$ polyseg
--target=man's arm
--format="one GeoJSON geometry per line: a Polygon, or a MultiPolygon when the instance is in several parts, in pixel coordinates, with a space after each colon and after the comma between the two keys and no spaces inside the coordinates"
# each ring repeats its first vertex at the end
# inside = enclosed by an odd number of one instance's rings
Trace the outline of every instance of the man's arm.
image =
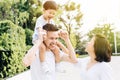
{"type": "Polygon", "coordinates": [[[30,66],[30,65],[33,61],[34,60],[36,55],[34,54],[39,50],[39,46],[40,48],[42,41],[43,43],[43,37],[46,36],[42,33],[45,32],[41,29],[39,29],[39,39],[34,42],[36,43],[32,46],[33,47],[29,49],[27,53],[24,57],[23,59],[23,63],[26,67],[29,66],[30,66]]]}
{"type": "Polygon", "coordinates": [[[57,46],[61,49],[62,49],[63,52],[67,54],[69,53],[69,50],[65,47],[67,46],[65,46],[59,41],[57,41],[57,46]]]}
{"type": "Polygon", "coordinates": [[[38,44],[34,44],[36,45],[32,46],[32,48],[30,48],[25,56],[24,55],[23,62],[24,66],[28,67],[28,66],[32,65],[31,64],[34,60],[36,56],[35,54],[39,48],[39,45],[38,44]]]}
{"type": "Polygon", "coordinates": [[[77,61],[77,59],[73,48],[71,42],[69,38],[68,33],[63,31],[63,32],[60,33],[60,37],[64,40],[67,46],[67,48],[69,51],[68,55],[63,55],[61,59],[61,60],[66,61],[73,62],[71,63],[76,63],[77,61]]]}

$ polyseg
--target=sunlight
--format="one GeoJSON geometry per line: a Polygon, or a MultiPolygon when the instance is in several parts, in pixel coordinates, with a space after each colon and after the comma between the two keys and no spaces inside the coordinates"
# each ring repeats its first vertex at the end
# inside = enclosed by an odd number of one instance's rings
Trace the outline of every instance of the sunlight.
{"type": "MultiPolygon", "coordinates": [[[[81,4],[81,10],[83,14],[83,25],[81,29],[81,31],[84,35],[85,34],[90,30],[94,28],[96,24],[101,23],[113,23],[117,26],[114,26],[118,29],[120,29],[119,27],[120,25],[119,21],[120,23],[120,0],[70,0],[81,4]]],[[[58,3],[63,4],[69,0],[54,0],[58,3]]]]}

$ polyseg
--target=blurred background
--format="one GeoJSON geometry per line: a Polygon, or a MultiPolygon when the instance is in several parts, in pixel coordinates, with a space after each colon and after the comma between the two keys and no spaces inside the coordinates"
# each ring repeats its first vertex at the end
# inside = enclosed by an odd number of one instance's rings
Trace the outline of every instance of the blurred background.
{"type": "MultiPolygon", "coordinates": [[[[108,39],[111,45],[113,56],[119,56],[120,54],[120,1],[118,0],[54,0],[58,3],[59,7],[55,18],[54,19],[54,20],[56,24],[59,28],[67,30],[70,36],[70,39],[75,50],[77,58],[78,57],[82,55],[87,55],[87,54],[84,50],[87,42],[91,39],[92,35],[96,33],[104,34],[108,39]]],[[[25,71],[29,69],[29,67],[25,68],[22,64],[22,59],[23,57],[26,53],[29,48],[31,48],[32,44],[32,36],[37,18],[42,14],[42,5],[45,0],[0,0],[0,80],[3,79],[16,75],[25,71]]],[[[64,44],[62,40],[60,41],[64,44]]]]}

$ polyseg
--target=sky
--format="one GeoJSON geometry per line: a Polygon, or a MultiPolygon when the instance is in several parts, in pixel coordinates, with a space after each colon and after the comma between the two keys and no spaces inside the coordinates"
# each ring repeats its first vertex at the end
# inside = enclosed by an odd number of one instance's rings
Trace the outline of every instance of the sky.
{"type": "MultiPolygon", "coordinates": [[[[89,31],[93,29],[95,26],[96,25],[99,23],[99,24],[108,23],[114,23],[115,25],[115,31],[120,31],[120,0],[71,0],[74,1],[78,3],[80,3],[81,7],[81,10],[83,14],[83,24],[81,29],[80,29],[83,34],[85,34],[89,31]]],[[[63,4],[69,0],[54,0],[58,3],[63,4]]]]}

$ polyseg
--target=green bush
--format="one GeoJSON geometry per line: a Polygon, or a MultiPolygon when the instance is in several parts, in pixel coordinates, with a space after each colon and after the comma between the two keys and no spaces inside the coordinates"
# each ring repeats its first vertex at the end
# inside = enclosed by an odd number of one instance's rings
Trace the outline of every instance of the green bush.
{"type": "Polygon", "coordinates": [[[21,27],[14,24],[10,21],[8,20],[4,20],[6,21],[0,21],[0,50],[10,51],[10,53],[1,53],[0,52],[3,63],[0,69],[1,69],[0,72],[0,76],[1,78],[10,77],[23,71],[27,68],[23,67],[22,63],[22,59],[25,54],[26,50],[26,46],[25,42],[26,38],[25,34],[25,30],[21,27]]]}
{"type": "Polygon", "coordinates": [[[26,28],[25,30],[26,38],[26,45],[32,45],[32,39],[33,31],[30,29],[26,28]]]}

